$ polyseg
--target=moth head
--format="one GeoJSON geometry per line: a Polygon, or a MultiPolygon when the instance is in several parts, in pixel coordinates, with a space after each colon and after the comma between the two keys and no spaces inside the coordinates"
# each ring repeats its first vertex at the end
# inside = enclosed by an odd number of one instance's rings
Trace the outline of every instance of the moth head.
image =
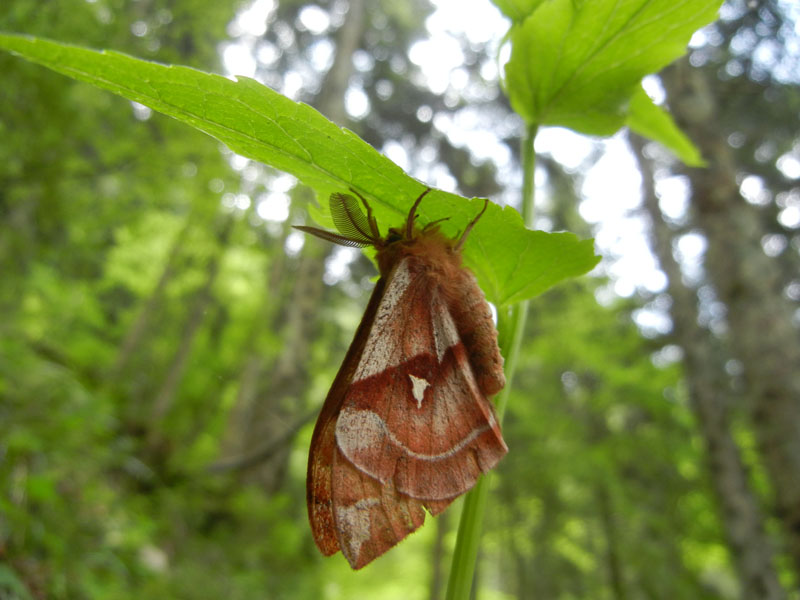
{"type": "MultiPolygon", "coordinates": [[[[417,216],[416,211],[421,201],[432,188],[428,188],[417,198],[408,215],[405,233],[405,239],[409,241],[413,240],[415,236],[415,223],[417,216]]],[[[451,250],[456,252],[460,251],[468,235],[477,222],[482,216],[488,207],[488,199],[486,199],[482,209],[467,226],[456,242],[452,245],[451,250]]],[[[429,234],[436,234],[439,230],[439,223],[448,219],[448,216],[426,224],[420,231],[422,235],[429,234]]],[[[390,230],[390,234],[394,231],[398,230],[390,230]]]]}
{"type": "Polygon", "coordinates": [[[364,198],[357,192],[351,189],[360,199],[366,209],[366,214],[362,211],[356,198],[348,194],[336,193],[331,194],[330,201],[330,212],[338,233],[307,226],[293,226],[295,228],[325,240],[341,245],[353,247],[378,246],[383,242],[370,207],[364,198]]]}
{"type": "MultiPolygon", "coordinates": [[[[295,228],[340,245],[355,247],[363,247],[371,245],[380,250],[401,242],[412,243],[419,234],[433,234],[439,232],[439,223],[448,218],[444,218],[428,223],[420,229],[416,227],[417,209],[422,200],[432,189],[428,188],[419,195],[410,209],[404,228],[390,228],[385,238],[381,236],[370,205],[362,195],[351,187],[350,190],[358,199],[349,194],[333,193],[330,198],[330,210],[335,226],[339,233],[308,226],[295,226],[295,228]],[[366,214],[359,205],[359,200],[365,209],[366,214]]],[[[451,248],[455,251],[460,251],[469,233],[488,207],[488,198],[483,208],[468,225],[458,240],[451,248]]]]}
{"type": "Polygon", "coordinates": [[[384,240],[385,245],[389,245],[395,243],[400,242],[406,239],[403,230],[396,228],[390,228],[384,240]]]}
{"type": "Polygon", "coordinates": [[[416,219],[416,210],[423,197],[429,192],[430,188],[426,189],[417,199],[410,212],[405,229],[390,228],[385,238],[381,236],[370,206],[364,197],[354,189],[350,187],[350,191],[359,199],[350,194],[334,193],[330,195],[330,211],[335,226],[339,233],[308,226],[294,226],[295,228],[340,245],[355,247],[363,247],[371,245],[379,249],[384,248],[397,242],[413,240],[414,235],[414,223],[416,219]],[[359,205],[359,201],[363,205],[364,211],[359,205]]]}

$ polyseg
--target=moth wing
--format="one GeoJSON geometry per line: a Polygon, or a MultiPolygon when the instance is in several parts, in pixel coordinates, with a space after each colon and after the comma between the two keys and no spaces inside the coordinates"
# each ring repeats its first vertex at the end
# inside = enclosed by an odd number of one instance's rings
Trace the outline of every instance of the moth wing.
{"type": "Polygon", "coordinates": [[[366,333],[370,328],[385,288],[383,280],[379,280],[374,289],[361,322],[356,332],[354,339],[336,376],[318,417],[312,437],[307,468],[307,509],[313,536],[316,544],[322,553],[327,556],[336,553],[339,549],[333,510],[332,473],[333,460],[336,449],[335,430],[337,419],[347,390],[351,381],[366,340],[366,333]]]}
{"type": "Polygon", "coordinates": [[[359,569],[394,546],[424,523],[425,514],[420,501],[399,493],[391,481],[385,485],[356,468],[336,449],[333,456],[332,475],[332,498],[338,545],[353,569],[359,569]]]}
{"type": "Polygon", "coordinates": [[[481,392],[447,304],[421,258],[409,257],[402,260],[388,276],[384,295],[378,307],[359,362],[342,403],[336,426],[336,440],[339,451],[359,470],[386,485],[393,484],[400,493],[422,500],[434,515],[443,510],[452,499],[471,488],[480,474],[492,468],[507,451],[490,402],[481,392]]]}
{"type": "Polygon", "coordinates": [[[422,501],[424,506],[428,511],[431,515],[436,516],[445,510],[456,498],[455,497],[442,500],[426,500],[422,501]]]}
{"type": "Polygon", "coordinates": [[[497,333],[488,303],[473,274],[468,269],[459,269],[451,285],[459,290],[458,294],[453,295],[449,307],[458,329],[459,336],[464,345],[481,391],[488,396],[498,393],[505,385],[505,375],[503,369],[504,361],[497,344],[497,333]]]}
{"type": "Polygon", "coordinates": [[[339,549],[339,542],[336,534],[333,510],[333,498],[331,469],[336,451],[335,434],[335,419],[330,419],[322,425],[319,435],[315,432],[309,456],[307,483],[307,508],[313,537],[317,546],[324,556],[329,556],[336,553],[339,549]]]}

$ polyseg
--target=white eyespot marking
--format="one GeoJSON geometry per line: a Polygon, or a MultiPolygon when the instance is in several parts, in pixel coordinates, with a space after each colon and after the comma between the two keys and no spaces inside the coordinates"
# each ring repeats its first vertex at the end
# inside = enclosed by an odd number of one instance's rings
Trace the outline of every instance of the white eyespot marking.
{"type": "Polygon", "coordinates": [[[420,409],[423,401],[425,389],[430,386],[429,382],[423,378],[417,377],[411,374],[408,374],[412,384],[412,394],[416,401],[417,401],[418,409],[420,409]]]}
{"type": "Polygon", "coordinates": [[[337,508],[336,513],[339,529],[350,533],[351,538],[347,541],[349,555],[353,562],[357,560],[363,543],[371,537],[370,518],[370,508],[380,503],[378,499],[373,497],[368,497],[360,500],[350,506],[341,507],[337,508]]]}

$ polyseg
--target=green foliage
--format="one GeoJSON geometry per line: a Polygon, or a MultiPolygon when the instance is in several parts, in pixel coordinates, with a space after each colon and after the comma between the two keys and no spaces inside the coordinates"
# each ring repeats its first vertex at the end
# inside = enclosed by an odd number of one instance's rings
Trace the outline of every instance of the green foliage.
{"type": "Polygon", "coordinates": [[[529,15],[533,13],[536,8],[546,0],[494,0],[494,4],[508,17],[515,23],[524,21],[529,15]]]}
{"type": "Polygon", "coordinates": [[[676,135],[676,129],[667,115],[661,115],[656,128],[651,110],[646,112],[640,101],[637,111],[631,111],[631,100],[639,93],[642,77],[659,70],[684,53],[691,35],[699,28],[714,20],[721,2],[717,0],[638,0],[622,3],[615,0],[549,0],[538,4],[525,20],[513,25],[510,32],[511,56],[506,68],[506,89],[514,109],[530,123],[538,125],[561,125],[592,135],[611,135],[628,122],[636,129],[664,144],[689,164],[698,165],[697,153],[685,137],[676,135]]]}
{"type": "MultiPolygon", "coordinates": [[[[324,198],[353,184],[374,202],[382,229],[399,223],[422,187],[352,134],[332,125],[317,113],[248,80],[234,82],[205,73],[16,36],[2,36],[5,44],[184,120],[132,116],[129,103],[2,53],[0,69],[6,94],[0,94],[0,271],[0,596],[63,598],[371,598],[419,600],[430,597],[435,529],[429,525],[365,570],[353,574],[340,558],[324,559],[312,548],[303,501],[310,423],[303,416],[319,405],[358,320],[371,267],[357,260],[339,286],[320,286],[326,256],[312,242],[288,252],[289,223],[262,222],[254,209],[232,209],[228,196],[257,196],[262,189],[230,169],[217,144],[184,124],[197,125],[240,152],[292,172],[324,198]],[[298,434],[251,470],[210,471],[208,466],[258,448],[297,425],[298,434]],[[177,380],[162,416],[153,418],[154,402],[177,380]]],[[[505,429],[511,452],[491,482],[486,533],[482,539],[478,597],[591,598],[614,597],[607,571],[609,549],[618,549],[628,597],[732,598],[728,561],[707,488],[677,366],[655,367],[649,356],[663,342],[641,339],[630,321],[630,305],[599,306],[586,283],[566,286],[541,296],[530,319],[505,429]],[[606,498],[615,518],[605,522],[601,499],[606,498]]],[[[235,3],[205,0],[129,3],[118,0],[9,1],[0,10],[0,27],[215,70],[217,45],[235,3]],[[147,23],[146,36],[131,36],[131,24],[147,23]]],[[[468,242],[467,255],[488,295],[499,304],[514,304],[596,264],[590,245],[572,235],[525,232],[517,212],[493,206],[468,242]]],[[[421,210],[426,221],[450,215],[446,230],[456,234],[483,204],[437,191],[421,210]]],[[[392,102],[372,107],[403,117],[411,78],[378,61],[399,90],[392,102]]],[[[522,26],[529,11],[547,2],[502,2],[503,10],[522,26]]],[[[393,3],[397,20],[419,27],[417,5],[393,3]]],[[[276,21],[290,30],[300,4],[283,2],[276,21]]],[[[453,553],[454,532],[445,531],[440,564],[453,553]]],[[[397,118],[403,132],[421,126],[418,120],[397,118]]],[[[417,28],[385,33],[413,41],[417,28]]],[[[290,193],[293,206],[304,200],[297,188],[290,193]]],[[[433,97],[411,102],[439,107],[433,97]]]]}
{"type": "Polygon", "coordinates": [[[519,562],[505,567],[509,577],[518,568],[535,575],[528,578],[532,598],[584,597],[607,584],[611,559],[620,563],[623,591],[628,597],[647,596],[647,589],[657,589],[667,597],[721,597],[704,591],[695,578],[699,572],[718,589],[726,589],[732,582],[705,475],[698,465],[704,461],[676,364],[657,368],[649,359],[648,343],[625,316],[629,309],[623,302],[604,309],[593,300],[590,284],[571,284],[547,293],[533,306],[515,389],[504,426],[508,445],[515,449],[501,465],[498,495],[502,498],[501,514],[492,519],[519,562]],[[685,555],[675,531],[688,532],[696,547],[685,555]],[[709,562],[696,562],[703,555],[709,562]]]}
{"type": "MultiPolygon", "coordinates": [[[[712,19],[705,6],[706,20],[671,16],[663,5],[643,7],[634,3],[621,7],[616,2],[572,3],[568,0],[526,4],[531,14],[519,25],[521,5],[504,2],[500,7],[516,21],[510,33],[511,57],[506,66],[506,89],[513,107],[528,122],[522,144],[522,212],[526,223],[533,223],[535,186],[535,137],[539,126],[545,124],[564,125],[585,133],[611,134],[625,121],[624,105],[637,89],[641,97],[640,78],[671,61],[676,50],[681,53],[694,29],[712,19]]],[[[477,561],[478,537],[489,491],[485,477],[467,496],[447,592],[448,600],[454,600],[468,595],[473,579],[473,566],[477,561]]],[[[631,120],[679,152],[684,159],[699,164],[698,154],[688,139],[679,132],[667,114],[661,112],[646,98],[639,102],[631,120]]],[[[528,306],[526,297],[519,297],[520,302],[509,311],[499,313],[500,347],[507,361],[505,369],[508,380],[513,381],[528,306]]],[[[501,420],[512,389],[510,382],[496,400],[501,420]]]]}
{"type": "Polygon", "coordinates": [[[33,597],[25,587],[24,583],[20,581],[14,572],[6,565],[0,563],[0,596],[8,600],[33,600],[33,597]]]}
{"type": "MultiPolygon", "coordinates": [[[[89,82],[183,121],[218,138],[236,152],[292,174],[326,198],[333,192],[353,187],[373,203],[376,218],[386,229],[401,220],[424,187],[361,139],[329,121],[311,107],[293,101],[246,77],[235,81],[183,67],[170,67],[140,60],[114,52],[99,52],[39,39],[2,34],[0,47],[80,80],[89,82]]],[[[503,305],[532,297],[561,280],[588,272],[598,261],[589,242],[581,242],[573,235],[526,231],[517,211],[492,205],[468,239],[465,254],[490,301],[503,305]]],[[[454,234],[465,226],[481,208],[483,203],[436,190],[420,208],[422,222],[448,218],[444,228],[454,234]]]]}
{"type": "Polygon", "coordinates": [[[671,116],[663,108],[656,106],[643,89],[639,88],[634,93],[630,102],[627,124],[631,130],[647,138],[659,141],[676,154],[686,165],[698,167],[706,164],[697,148],[677,126],[671,116]]]}

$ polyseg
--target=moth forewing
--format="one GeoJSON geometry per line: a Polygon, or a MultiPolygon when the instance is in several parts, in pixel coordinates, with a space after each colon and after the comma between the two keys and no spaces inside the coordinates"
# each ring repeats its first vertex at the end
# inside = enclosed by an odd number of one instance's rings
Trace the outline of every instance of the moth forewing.
{"type": "Polygon", "coordinates": [[[331,482],[331,468],[335,451],[335,426],[344,398],[361,355],[379,303],[383,294],[385,280],[379,280],[372,293],[364,314],[342,364],[326,397],[312,435],[307,472],[307,507],[313,535],[316,543],[321,552],[326,555],[332,555],[340,549],[334,523],[331,482]]]}
{"type": "Polygon", "coordinates": [[[489,397],[503,386],[502,362],[488,305],[473,275],[461,265],[460,248],[485,208],[472,220],[458,240],[447,239],[435,226],[417,227],[416,210],[428,189],[415,200],[402,229],[393,229],[382,239],[368,203],[355,190],[367,213],[362,213],[354,197],[342,193],[331,197],[331,208],[339,234],[303,227],[304,231],[346,245],[375,245],[381,275],[358,330],[326,399],[312,437],[307,482],[308,510],[315,541],[325,555],[341,550],[353,568],[361,568],[422,525],[425,509],[436,515],[468,489],[507,452],[489,397]]]}
{"type": "Polygon", "coordinates": [[[392,481],[400,492],[419,499],[439,501],[458,496],[472,487],[481,473],[493,467],[507,451],[488,400],[481,392],[450,312],[438,285],[432,278],[423,258],[413,256],[403,260],[390,275],[372,327],[340,412],[336,428],[337,445],[347,459],[362,471],[385,483],[392,481]],[[399,309],[406,317],[396,318],[399,309]]]}

